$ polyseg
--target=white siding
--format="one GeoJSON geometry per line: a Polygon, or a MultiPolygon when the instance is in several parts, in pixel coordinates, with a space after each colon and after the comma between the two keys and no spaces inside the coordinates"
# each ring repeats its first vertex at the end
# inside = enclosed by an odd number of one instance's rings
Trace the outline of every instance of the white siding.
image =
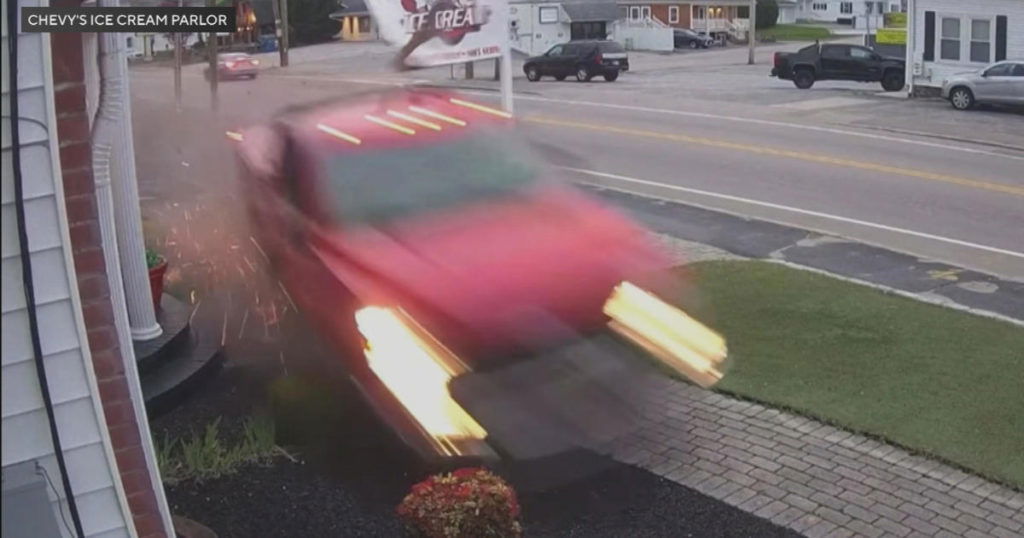
{"type": "Polygon", "coordinates": [[[987,63],[971,63],[966,52],[970,50],[963,46],[960,61],[942,60],[940,55],[941,19],[945,17],[952,17],[961,19],[962,40],[970,42],[970,19],[975,18],[990,20],[992,46],[993,54],[995,49],[996,16],[1003,15],[1008,17],[1007,30],[1007,59],[1024,59],[1024,0],[974,0],[967,2],[960,0],[917,0],[912,20],[914,28],[912,62],[921,66],[920,74],[914,76],[916,86],[941,87],[945,79],[952,75],[967,71],[980,70],[987,63]],[[936,13],[935,48],[935,61],[925,62],[923,58],[925,47],[925,14],[928,10],[936,13]]]}
{"type": "MultiPolygon", "coordinates": [[[[121,489],[115,485],[116,468],[98,401],[98,391],[88,353],[71,256],[56,149],[49,41],[47,34],[23,34],[18,37],[19,58],[18,91],[21,118],[40,122],[46,127],[22,120],[20,124],[26,217],[35,284],[37,308],[43,352],[66,462],[86,535],[114,538],[134,535],[126,524],[126,509],[121,489]]],[[[9,120],[3,119],[2,220],[2,339],[2,466],[35,460],[43,465],[59,490],[60,481],[35,370],[21,272],[19,244],[17,234],[9,120]]],[[[3,38],[3,115],[9,116],[6,15],[4,7],[3,38]]],[[[51,490],[55,511],[66,509],[51,490]]],[[[39,3],[21,1],[23,6],[39,3]]]]}
{"type": "Polygon", "coordinates": [[[561,3],[510,3],[510,21],[516,21],[517,34],[513,40],[512,48],[529,55],[537,55],[542,54],[557,44],[566,42],[570,40],[570,27],[560,7],[561,3]],[[540,8],[554,8],[558,14],[558,21],[553,23],[540,23],[540,8]]]}
{"type": "MultiPolygon", "coordinates": [[[[796,15],[797,19],[825,22],[834,22],[838,19],[855,17],[859,20],[864,18],[867,12],[869,3],[874,4],[873,8],[877,14],[877,3],[882,2],[884,11],[888,12],[901,10],[900,2],[892,0],[800,0],[796,15]],[[841,4],[852,3],[852,11],[843,14],[841,4]],[[820,4],[825,5],[826,10],[815,10],[814,6],[820,4]]],[[[877,21],[873,20],[872,27],[876,27],[877,21]]],[[[858,27],[864,27],[859,22],[858,27]]]]}

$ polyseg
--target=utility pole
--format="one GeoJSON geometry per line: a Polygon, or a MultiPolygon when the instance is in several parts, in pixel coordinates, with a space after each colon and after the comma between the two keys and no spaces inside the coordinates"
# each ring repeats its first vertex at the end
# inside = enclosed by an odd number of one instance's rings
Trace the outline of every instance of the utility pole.
{"type": "Polygon", "coordinates": [[[749,15],[748,43],[749,47],[748,65],[755,65],[756,30],[756,14],[757,0],[750,0],[749,15]]]}
{"type": "Polygon", "coordinates": [[[211,31],[208,36],[207,47],[208,61],[210,77],[209,78],[211,97],[211,108],[216,111],[218,107],[218,86],[219,80],[218,57],[218,51],[217,34],[211,31]]]}
{"type": "MultiPolygon", "coordinates": [[[[176,107],[180,111],[182,104],[182,41],[180,33],[176,32],[173,34],[174,38],[174,86],[176,107]]],[[[184,5],[184,0],[178,0],[178,6],[181,7],[184,5]]]]}
{"type": "Polygon", "coordinates": [[[279,45],[280,67],[288,67],[289,31],[288,0],[280,0],[278,27],[278,31],[280,39],[279,45]]]}

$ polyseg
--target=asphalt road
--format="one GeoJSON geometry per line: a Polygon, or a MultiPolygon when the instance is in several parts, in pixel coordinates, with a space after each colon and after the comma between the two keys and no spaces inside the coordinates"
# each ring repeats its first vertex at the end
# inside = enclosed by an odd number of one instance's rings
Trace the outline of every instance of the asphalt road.
{"type": "MultiPolygon", "coordinates": [[[[771,49],[761,52],[761,65],[745,66],[745,51],[734,49],[687,55],[649,55],[634,59],[635,70],[615,83],[529,83],[517,79],[516,112],[528,137],[548,160],[573,179],[834,234],[1013,279],[1024,279],[1024,132],[1018,115],[1001,111],[955,112],[937,101],[898,101],[859,84],[839,82],[807,93],[764,76],[771,49]],[[892,115],[903,119],[897,133],[885,120],[892,115]],[[959,138],[950,124],[973,135],[959,138]]],[[[171,71],[164,69],[135,69],[132,76],[136,131],[151,133],[135,143],[141,161],[167,151],[169,145],[180,155],[210,156],[212,169],[178,170],[184,181],[201,181],[204,189],[233,188],[214,179],[232,175],[230,148],[223,131],[260,121],[286,105],[414,81],[461,86],[483,102],[497,102],[493,81],[451,81],[447,68],[396,75],[379,67],[388,51],[372,44],[360,55],[349,45],[329,45],[306,50],[288,69],[270,68],[258,80],[221,83],[218,113],[210,112],[209,91],[194,65],[185,72],[185,116],[174,113],[171,71]],[[184,117],[202,117],[182,124],[184,117]]],[[[181,163],[162,163],[165,170],[181,163]]]]}

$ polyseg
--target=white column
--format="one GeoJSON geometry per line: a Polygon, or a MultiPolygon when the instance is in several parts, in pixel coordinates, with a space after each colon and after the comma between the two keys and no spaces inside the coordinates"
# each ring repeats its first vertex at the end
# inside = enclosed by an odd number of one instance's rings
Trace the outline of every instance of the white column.
{"type": "Polygon", "coordinates": [[[163,334],[157,320],[150,287],[143,234],[136,173],[130,101],[130,92],[124,36],[120,34],[105,34],[106,44],[112,46],[111,71],[104,90],[113,93],[109,97],[112,106],[119,109],[113,112],[118,115],[117,129],[111,141],[112,149],[112,188],[120,263],[132,338],[138,341],[150,340],[163,334]]]}

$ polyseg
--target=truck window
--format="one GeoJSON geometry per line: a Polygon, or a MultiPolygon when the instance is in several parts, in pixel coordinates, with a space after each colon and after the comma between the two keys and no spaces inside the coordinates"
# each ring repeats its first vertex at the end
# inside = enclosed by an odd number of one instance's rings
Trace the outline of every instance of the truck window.
{"type": "Polygon", "coordinates": [[[834,45],[822,47],[821,58],[832,59],[840,59],[848,57],[849,53],[849,47],[834,45]]]}
{"type": "Polygon", "coordinates": [[[850,54],[852,58],[859,59],[873,59],[874,55],[870,50],[862,48],[856,47],[851,47],[850,50],[850,54]]]}

